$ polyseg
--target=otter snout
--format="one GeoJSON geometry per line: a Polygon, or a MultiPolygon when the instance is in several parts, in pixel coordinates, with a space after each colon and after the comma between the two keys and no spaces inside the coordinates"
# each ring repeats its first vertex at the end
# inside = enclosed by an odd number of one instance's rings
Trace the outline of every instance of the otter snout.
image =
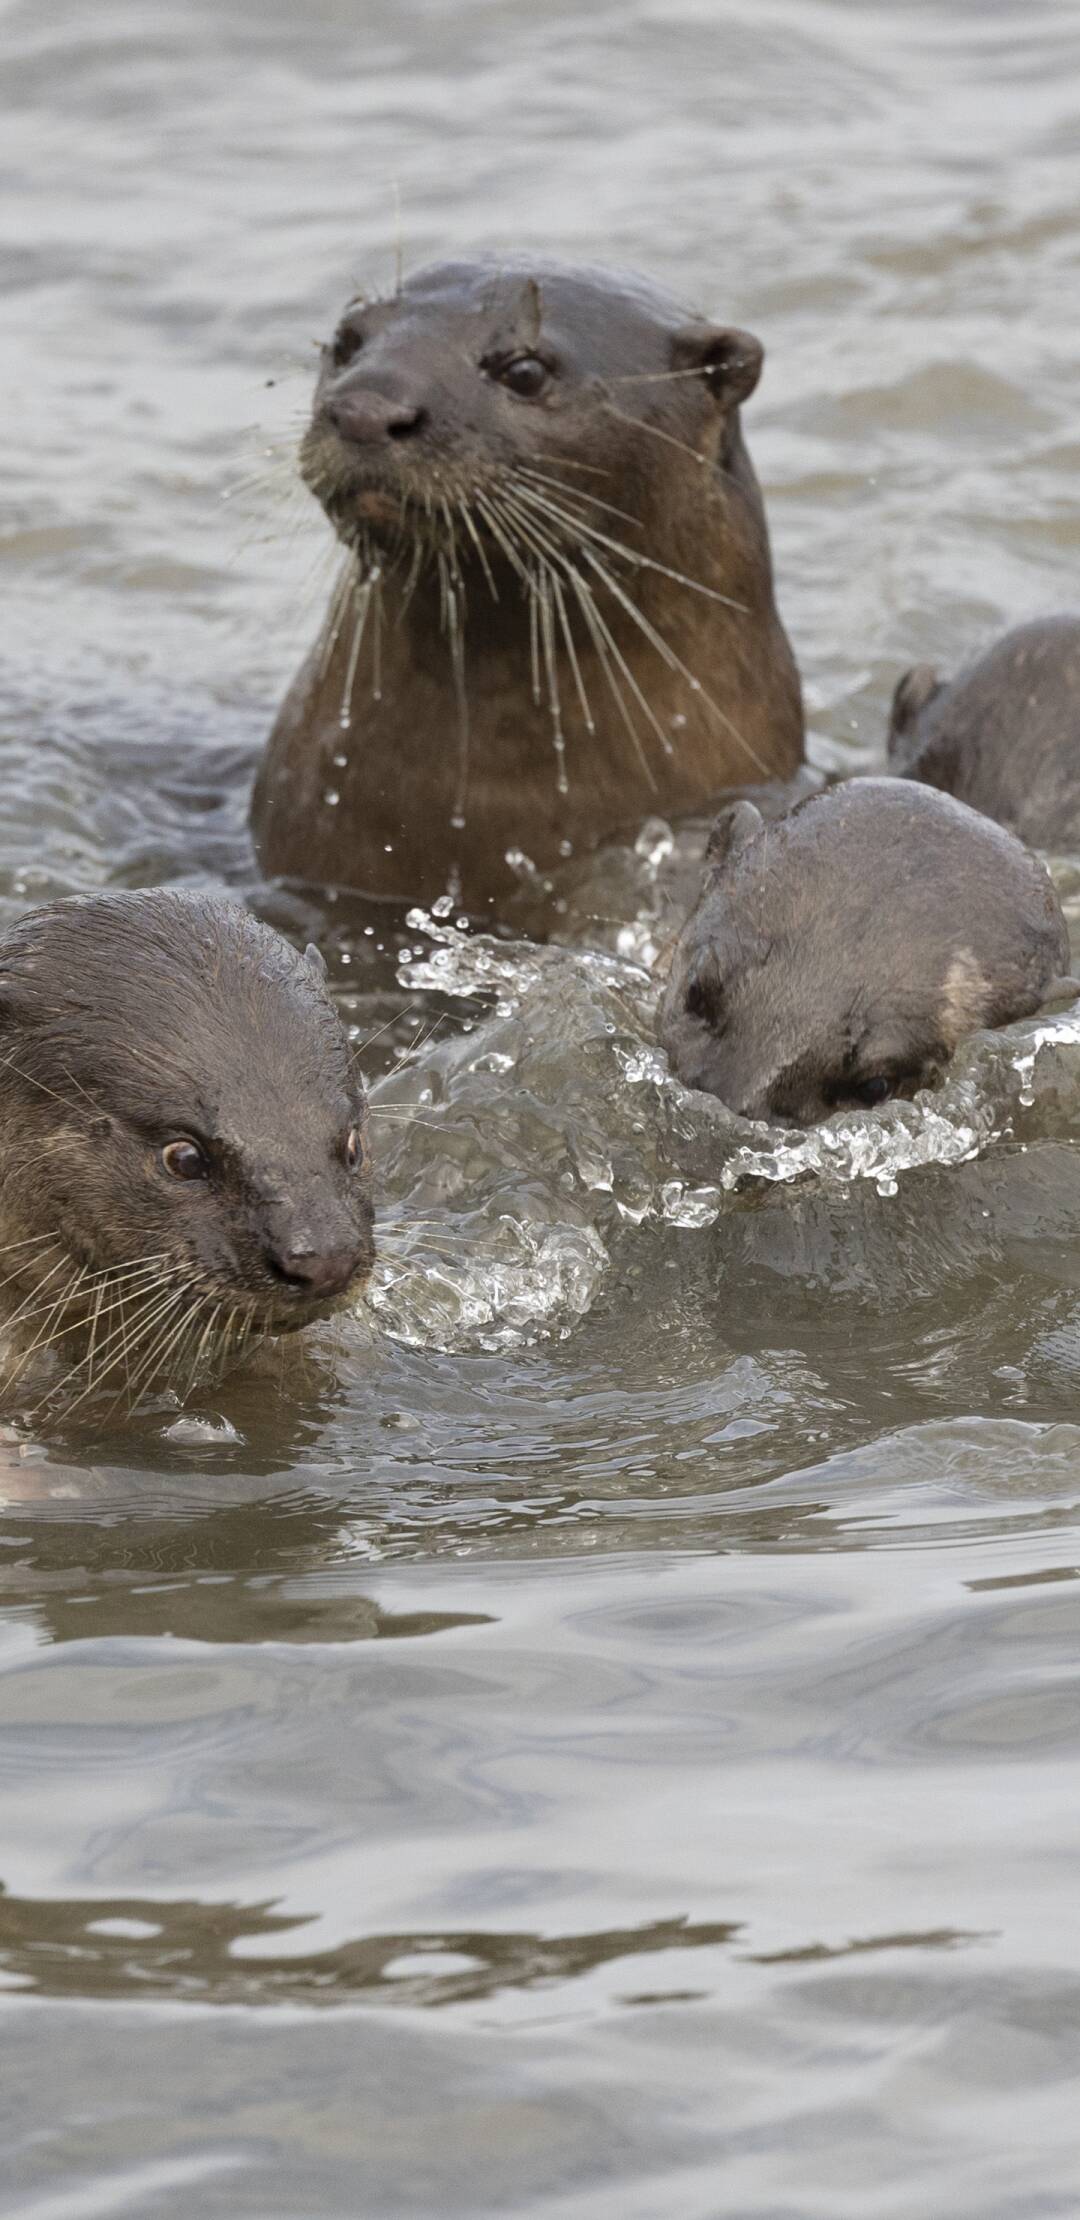
{"type": "Polygon", "coordinates": [[[270,1246],[267,1251],[267,1262],[275,1278],[305,1296],[326,1301],[344,1293],[351,1284],[370,1269],[370,1244],[357,1240],[347,1245],[330,1248],[299,1245],[288,1247],[270,1246]]]}
{"type": "Polygon", "coordinates": [[[425,423],[427,413],[421,404],[404,399],[394,399],[370,389],[354,387],[326,399],[323,412],[326,419],[340,437],[357,446],[369,447],[403,439],[419,431],[425,423]]]}

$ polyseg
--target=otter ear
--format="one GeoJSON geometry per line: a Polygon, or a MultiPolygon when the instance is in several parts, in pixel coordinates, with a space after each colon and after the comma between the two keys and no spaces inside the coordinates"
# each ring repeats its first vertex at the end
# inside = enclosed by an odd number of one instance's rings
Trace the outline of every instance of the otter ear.
{"type": "Polygon", "coordinates": [[[912,668],[902,675],[895,688],[891,707],[887,746],[890,758],[897,742],[908,734],[928,705],[942,689],[937,669],[927,664],[922,664],[912,668]]]}
{"type": "Polygon", "coordinates": [[[675,335],[673,347],[676,368],[700,371],[710,392],[725,408],[736,406],[750,396],[759,382],[765,352],[760,340],[742,329],[695,323],[685,326],[675,335]]]}
{"type": "Polygon", "coordinates": [[[304,953],[304,960],[322,981],[328,976],[328,969],[325,958],[317,945],[311,941],[307,946],[304,953]]]}
{"type": "Polygon", "coordinates": [[[710,831],[704,859],[711,876],[718,876],[762,831],[764,822],[761,812],[746,799],[735,802],[719,812],[710,831]]]}

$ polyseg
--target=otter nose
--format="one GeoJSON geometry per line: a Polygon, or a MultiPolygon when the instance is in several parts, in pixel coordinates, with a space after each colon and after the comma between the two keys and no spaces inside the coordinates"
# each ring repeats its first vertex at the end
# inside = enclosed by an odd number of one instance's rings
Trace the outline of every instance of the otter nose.
{"type": "Polygon", "coordinates": [[[405,438],[419,430],[425,421],[426,413],[420,406],[401,400],[395,400],[370,390],[355,388],[330,398],[325,405],[325,416],[342,438],[361,446],[377,445],[385,441],[405,438]]]}
{"type": "Polygon", "coordinates": [[[317,1297],[330,1297],[343,1292],[359,1273],[364,1262],[364,1252],[355,1245],[331,1248],[272,1246],[267,1251],[268,1262],[275,1277],[298,1291],[317,1297]]]}

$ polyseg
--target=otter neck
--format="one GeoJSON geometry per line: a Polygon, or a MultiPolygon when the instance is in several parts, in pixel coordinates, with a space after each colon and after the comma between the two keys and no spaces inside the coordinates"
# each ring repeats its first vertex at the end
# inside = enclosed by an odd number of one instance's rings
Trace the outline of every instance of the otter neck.
{"type": "Polygon", "coordinates": [[[711,555],[708,532],[677,531],[655,568],[573,550],[570,567],[533,567],[532,590],[498,552],[448,565],[426,564],[409,591],[391,569],[344,604],[295,684],[276,726],[257,786],[254,819],[264,868],[290,877],[408,900],[431,900],[449,888],[477,916],[496,908],[517,888],[517,851],[543,871],[649,816],[704,813],[726,788],[792,774],[803,757],[798,675],[773,603],[767,546],[739,499],[722,496],[725,529],[722,561],[711,555]]]}

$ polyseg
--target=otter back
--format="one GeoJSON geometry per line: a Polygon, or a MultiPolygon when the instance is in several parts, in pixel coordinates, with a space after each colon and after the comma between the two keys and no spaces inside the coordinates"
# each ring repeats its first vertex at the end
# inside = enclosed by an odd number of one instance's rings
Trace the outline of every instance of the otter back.
{"type": "Polygon", "coordinates": [[[920,666],[903,675],[894,694],[888,742],[890,767],[900,775],[925,782],[957,796],[1041,848],[1070,849],[1080,840],[1080,619],[1062,616],[1037,621],[1012,630],[952,681],[943,682],[931,666],[920,666]]]}

